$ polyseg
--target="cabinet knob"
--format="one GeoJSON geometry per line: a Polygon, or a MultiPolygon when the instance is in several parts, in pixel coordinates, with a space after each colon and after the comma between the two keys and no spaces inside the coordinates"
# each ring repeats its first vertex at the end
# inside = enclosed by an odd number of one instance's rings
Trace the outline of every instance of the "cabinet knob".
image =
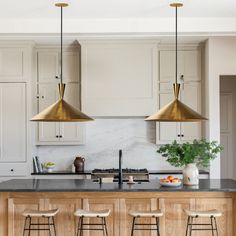
{"type": "Polygon", "coordinates": [[[181,75],[180,78],[182,80],[184,80],[184,75],[181,75]]]}
{"type": "Polygon", "coordinates": [[[15,170],[13,169],[9,170],[12,172],[15,170]]]}
{"type": "Polygon", "coordinates": [[[58,134],[57,136],[56,134],[56,138],[59,138],[58,134]]]}
{"type": "Polygon", "coordinates": [[[55,76],[55,79],[59,79],[59,76],[55,76]]]}
{"type": "Polygon", "coordinates": [[[182,137],[184,137],[183,133],[181,136],[182,137]]]}
{"type": "Polygon", "coordinates": [[[58,136],[61,138],[62,138],[62,135],[58,136]]]}
{"type": "Polygon", "coordinates": [[[180,137],[182,135],[179,134],[176,136],[180,137]]]}

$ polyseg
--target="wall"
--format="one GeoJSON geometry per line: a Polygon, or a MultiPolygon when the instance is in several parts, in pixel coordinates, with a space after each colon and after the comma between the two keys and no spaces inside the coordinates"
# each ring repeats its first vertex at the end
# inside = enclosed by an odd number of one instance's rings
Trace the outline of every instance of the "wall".
{"type": "Polygon", "coordinates": [[[93,122],[88,122],[86,125],[86,145],[80,146],[40,146],[35,148],[35,154],[39,156],[42,162],[49,161],[56,162],[58,170],[71,169],[71,165],[76,156],[83,156],[86,160],[86,164],[85,168],[89,170],[96,168],[118,168],[118,150],[123,148],[123,168],[147,168],[151,170],[166,169],[173,169],[156,151],[158,147],[155,143],[155,122],[145,122],[144,118],[128,119],[97,119],[93,122]]]}
{"type": "MultiPolygon", "coordinates": [[[[220,141],[220,120],[219,97],[220,92],[219,89],[219,80],[221,75],[236,75],[236,37],[210,37],[206,43],[206,51],[205,55],[206,65],[206,72],[205,76],[206,82],[206,91],[207,115],[209,119],[207,126],[208,130],[207,137],[211,140],[216,140],[220,141]]],[[[212,162],[210,169],[210,178],[220,178],[220,159],[218,158],[212,162]]]]}

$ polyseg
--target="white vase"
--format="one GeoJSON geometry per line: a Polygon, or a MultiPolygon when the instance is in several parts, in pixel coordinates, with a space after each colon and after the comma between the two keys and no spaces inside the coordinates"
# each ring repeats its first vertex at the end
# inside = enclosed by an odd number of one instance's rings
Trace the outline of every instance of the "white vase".
{"type": "Polygon", "coordinates": [[[199,171],[195,163],[190,163],[192,164],[187,164],[183,170],[183,184],[186,185],[198,185],[199,183],[199,171]]]}

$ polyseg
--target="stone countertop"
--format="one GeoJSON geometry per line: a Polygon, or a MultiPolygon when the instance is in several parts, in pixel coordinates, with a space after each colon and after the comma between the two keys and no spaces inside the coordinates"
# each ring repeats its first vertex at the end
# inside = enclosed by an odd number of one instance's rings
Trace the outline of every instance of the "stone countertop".
{"type": "MultiPolygon", "coordinates": [[[[35,173],[31,173],[31,175],[91,175],[92,171],[93,170],[85,170],[84,172],[78,173],[67,171],[59,171],[47,172],[35,173]]],[[[163,175],[168,174],[166,175],[182,174],[182,170],[148,170],[149,174],[152,175],[159,175],[159,174],[163,175]]],[[[209,174],[209,171],[203,170],[199,170],[199,174],[209,174]]]]}
{"type": "Polygon", "coordinates": [[[119,186],[118,183],[106,183],[100,184],[91,180],[69,179],[39,179],[41,180],[33,179],[14,179],[0,183],[0,192],[236,192],[236,181],[229,179],[201,179],[199,182],[199,186],[195,186],[189,187],[190,186],[170,187],[161,187],[157,180],[151,180],[150,182],[146,182],[131,184],[124,183],[123,185],[119,186]]]}

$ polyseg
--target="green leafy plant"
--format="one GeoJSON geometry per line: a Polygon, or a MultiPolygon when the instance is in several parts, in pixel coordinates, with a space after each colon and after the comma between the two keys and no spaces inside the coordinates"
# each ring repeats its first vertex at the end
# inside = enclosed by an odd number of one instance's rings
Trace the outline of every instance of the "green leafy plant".
{"type": "Polygon", "coordinates": [[[51,168],[55,166],[55,163],[53,162],[45,162],[43,165],[44,168],[51,168]]]}
{"type": "Polygon", "coordinates": [[[210,161],[216,158],[218,153],[222,151],[223,147],[216,142],[218,141],[215,141],[209,142],[204,139],[200,139],[202,140],[195,140],[191,143],[188,142],[184,143],[178,143],[176,140],[171,144],[162,145],[157,151],[159,153],[173,166],[178,167],[182,167],[186,165],[191,163],[195,163],[200,167],[208,167],[210,163],[210,161]]]}

